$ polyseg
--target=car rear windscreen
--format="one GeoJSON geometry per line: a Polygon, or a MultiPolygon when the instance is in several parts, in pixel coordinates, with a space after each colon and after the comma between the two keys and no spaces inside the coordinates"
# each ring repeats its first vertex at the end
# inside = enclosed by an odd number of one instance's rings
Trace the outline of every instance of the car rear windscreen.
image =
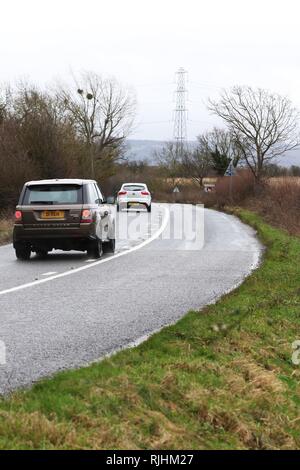
{"type": "Polygon", "coordinates": [[[140,191],[145,190],[145,186],[143,185],[124,185],[122,189],[128,191],[140,191]]]}
{"type": "Polygon", "coordinates": [[[72,204],[82,204],[83,200],[82,191],[82,186],[78,185],[65,184],[63,185],[56,184],[54,185],[36,185],[28,186],[25,192],[23,204],[26,205],[49,205],[72,204]]]}

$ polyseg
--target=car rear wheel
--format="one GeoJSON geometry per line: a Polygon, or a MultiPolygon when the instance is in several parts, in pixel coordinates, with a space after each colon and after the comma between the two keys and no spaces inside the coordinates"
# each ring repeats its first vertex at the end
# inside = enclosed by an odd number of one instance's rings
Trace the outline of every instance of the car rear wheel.
{"type": "Polygon", "coordinates": [[[103,252],[106,253],[114,253],[115,251],[115,239],[109,239],[109,241],[104,243],[103,244],[103,252]]]}
{"type": "Polygon", "coordinates": [[[102,256],[103,252],[102,245],[102,241],[100,240],[96,240],[92,242],[91,242],[90,246],[87,251],[88,256],[92,258],[98,259],[102,256]]]}
{"type": "Polygon", "coordinates": [[[151,205],[147,206],[147,211],[150,212],[151,212],[151,205]]]}
{"type": "Polygon", "coordinates": [[[31,251],[30,247],[24,246],[19,246],[21,247],[16,247],[15,251],[17,259],[22,260],[29,260],[31,255],[31,251]]]}
{"type": "Polygon", "coordinates": [[[116,208],[117,212],[119,212],[120,211],[120,207],[118,203],[116,208]]]}

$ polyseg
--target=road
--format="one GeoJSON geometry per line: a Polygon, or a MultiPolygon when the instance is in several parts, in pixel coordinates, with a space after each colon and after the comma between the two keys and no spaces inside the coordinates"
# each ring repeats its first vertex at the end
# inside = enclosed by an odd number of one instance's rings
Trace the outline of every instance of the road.
{"type": "Polygon", "coordinates": [[[30,385],[37,380],[61,370],[78,367],[99,359],[105,355],[139,340],[164,326],[175,322],[190,309],[199,310],[239,284],[258,263],[262,248],[256,238],[253,230],[232,216],[211,210],[205,209],[197,220],[199,236],[193,241],[181,232],[183,213],[191,207],[177,204],[174,209],[167,204],[153,204],[151,217],[146,213],[119,214],[117,250],[115,255],[105,255],[99,260],[88,260],[85,254],[53,252],[44,260],[33,256],[29,262],[16,261],[12,245],[0,246],[0,340],[6,351],[6,363],[0,365],[0,392],[5,393],[16,388],[30,385]],[[126,233],[128,226],[135,227],[134,235],[129,239],[126,233]]]}

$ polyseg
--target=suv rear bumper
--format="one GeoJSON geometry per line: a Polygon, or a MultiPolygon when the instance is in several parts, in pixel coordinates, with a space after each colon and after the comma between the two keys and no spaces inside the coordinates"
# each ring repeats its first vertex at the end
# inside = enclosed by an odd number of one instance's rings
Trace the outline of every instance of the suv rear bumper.
{"type": "Polygon", "coordinates": [[[74,227],[42,228],[28,228],[20,224],[15,224],[13,234],[13,245],[15,249],[17,245],[24,244],[29,244],[34,247],[47,247],[50,249],[55,248],[68,249],[77,248],[81,246],[85,249],[85,245],[87,245],[89,241],[96,239],[94,224],[80,224],[80,226],[74,227]]]}

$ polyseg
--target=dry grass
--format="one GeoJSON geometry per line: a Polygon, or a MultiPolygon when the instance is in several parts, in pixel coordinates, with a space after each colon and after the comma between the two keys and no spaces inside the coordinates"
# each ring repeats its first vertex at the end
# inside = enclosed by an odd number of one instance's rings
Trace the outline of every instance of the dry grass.
{"type": "Polygon", "coordinates": [[[6,217],[2,216],[0,219],[0,245],[5,244],[10,242],[12,238],[13,220],[12,221],[11,217],[6,217]]]}
{"type": "Polygon", "coordinates": [[[281,178],[273,178],[269,179],[257,194],[244,202],[244,206],[256,211],[264,217],[264,219],[273,225],[286,230],[291,234],[300,235],[300,177],[283,177],[281,178]]]}
{"type": "Polygon", "coordinates": [[[237,205],[239,204],[254,193],[254,179],[251,173],[247,170],[241,170],[233,177],[222,177],[218,179],[215,190],[215,196],[216,205],[220,208],[230,205],[237,205]]]}
{"type": "Polygon", "coordinates": [[[292,176],[283,176],[281,177],[274,177],[269,179],[268,182],[271,186],[275,186],[279,185],[280,187],[283,183],[284,185],[287,183],[292,185],[293,186],[295,185],[300,186],[300,177],[292,176]]]}
{"type": "Polygon", "coordinates": [[[216,187],[216,191],[213,193],[202,195],[200,200],[208,207],[215,207],[223,209],[233,206],[241,206],[256,212],[263,216],[264,220],[275,226],[283,229],[294,235],[300,235],[300,177],[280,177],[266,179],[259,185],[255,185],[253,178],[249,172],[245,170],[240,172],[232,178],[228,177],[219,178],[216,187]]]}
{"type": "Polygon", "coordinates": [[[203,199],[202,200],[203,191],[200,187],[194,184],[190,183],[191,184],[181,185],[179,187],[181,192],[174,193],[171,186],[166,186],[162,185],[160,188],[155,191],[154,196],[154,200],[159,202],[178,203],[188,203],[195,204],[202,203],[203,199]]]}

